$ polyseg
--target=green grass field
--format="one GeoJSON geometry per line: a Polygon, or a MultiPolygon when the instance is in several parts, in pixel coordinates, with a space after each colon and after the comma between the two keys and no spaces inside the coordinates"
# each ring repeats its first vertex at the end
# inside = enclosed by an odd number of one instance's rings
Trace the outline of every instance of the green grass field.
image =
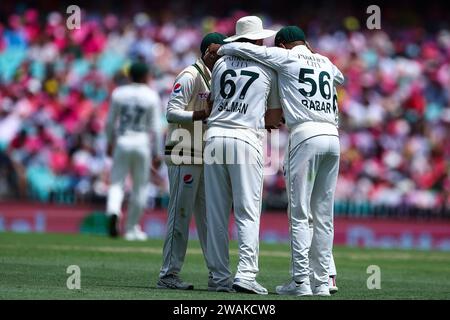
{"type": "MultiPolygon", "coordinates": [[[[98,236],[50,234],[26,234],[0,233],[0,299],[194,299],[218,299],[222,300],[231,299],[300,299],[296,297],[277,296],[274,292],[275,286],[289,280],[289,247],[284,244],[261,244],[260,253],[260,273],[257,280],[269,289],[269,296],[261,296],[245,294],[212,293],[207,291],[207,272],[198,242],[191,241],[182,274],[182,278],[195,284],[195,291],[159,290],[155,288],[161,260],[162,242],[154,240],[141,243],[135,243],[98,236]],[[66,286],[67,275],[66,270],[69,265],[78,265],[81,270],[81,290],[69,290],[66,286]]],[[[334,251],[338,272],[338,280],[339,292],[331,297],[322,299],[450,299],[450,253],[434,252],[364,249],[336,247],[334,251]],[[381,290],[368,290],[366,284],[369,275],[365,272],[369,265],[378,265],[381,269],[381,290]]],[[[234,241],[231,245],[231,267],[235,272],[237,257],[237,246],[234,241]]],[[[301,299],[317,299],[313,297],[301,299]]]]}

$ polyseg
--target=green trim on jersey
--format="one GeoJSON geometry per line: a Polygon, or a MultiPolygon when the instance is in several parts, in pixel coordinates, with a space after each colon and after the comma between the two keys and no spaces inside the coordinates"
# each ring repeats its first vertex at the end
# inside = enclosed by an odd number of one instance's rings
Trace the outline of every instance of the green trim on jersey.
{"type": "Polygon", "coordinates": [[[209,82],[206,77],[206,76],[199,66],[195,63],[191,66],[194,66],[200,74],[202,77],[208,89],[209,90],[210,90],[210,86],[209,82]]]}

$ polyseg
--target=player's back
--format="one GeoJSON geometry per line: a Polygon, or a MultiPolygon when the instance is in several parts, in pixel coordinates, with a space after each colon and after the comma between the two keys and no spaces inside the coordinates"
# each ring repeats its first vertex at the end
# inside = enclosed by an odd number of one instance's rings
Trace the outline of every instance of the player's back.
{"type": "Polygon", "coordinates": [[[212,75],[212,81],[211,94],[214,104],[210,115],[208,119],[208,127],[218,127],[234,129],[250,129],[257,131],[264,128],[264,116],[273,81],[277,82],[275,72],[271,69],[255,61],[233,56],[225,56],[218,60],[215,64],[212,75]]]}
{"type": "Polygon", "coordinates": [[[115,108],[114,112],[118,118],[118,124],[116,127],[116,135],[119,139],[123,137],[147,136],[152,127],[152,123],[156,120],[158,104],[159,99],[157,93],[144,84],[133,83],[117,87],[112,94],[112,107],[115,108]]]}
{"type": "Polygon", "coordinates": [[[342,80],[336,79],[337,70],[327,57],[312,52],[304,46],[300,45],[290,50],[285,64],[279,77],[282,94],[284,99],[285,115],[288,127],[292,128],[297,124],[311,121],[316,122],[328,123],[337,127],[337,97],[334,93],[334,83],[342,80]]]}

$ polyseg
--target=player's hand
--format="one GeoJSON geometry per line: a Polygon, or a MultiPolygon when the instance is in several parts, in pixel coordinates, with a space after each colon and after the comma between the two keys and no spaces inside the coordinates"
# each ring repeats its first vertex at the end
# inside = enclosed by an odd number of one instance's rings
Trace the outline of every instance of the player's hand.
{"type": "Polygon", "coordinates": [[[209,101],[209,99],[208,97],[207,104],[203,110],[195,111],[193,113],[193,121],[205,121],[209,116],[210,115],[213,103],[209,101]]]}
{"type": "Polygon", "coordinates": [[[221,45],[219,44],[211,43],[213,44],[210,44],[206,51],[204,56],[204,60],[207,61],[213,62],[212,65],[214,65],[214,64],[220,57],[217,53],[221,45]]]}
{"type": "Polygon", "coordinates": [[[154,156],[152,159],[152,171],[156,171],[159,170],[162,164],[162,160],[160,156],[154,156]]]}
{"type": "Polygon", "coordinates": [[[158,169],[160,168],[162,164],[162,160],[160,156],[154,156],[152,160],[152,167],[156,168],[154,169],[158,169]]]}
{"type": "Polygon", "coordinates": [[[206,53],[211,53],[209,54],[217,55],[217,52],[221,46],[222,45],[218,44],[213,43],[209,45],[206,51],[206,53]]]}
{"type": "Polygon", "coordinates": [[[162,158],[159,156],[153,156],[151,164],[150,173],[151,173],[150,178],[151,181],[157,185],[160,186],[164,185],[164,180],[162,176],[160,174],[159,169],[161,168],[162,164],[162,158]]]}

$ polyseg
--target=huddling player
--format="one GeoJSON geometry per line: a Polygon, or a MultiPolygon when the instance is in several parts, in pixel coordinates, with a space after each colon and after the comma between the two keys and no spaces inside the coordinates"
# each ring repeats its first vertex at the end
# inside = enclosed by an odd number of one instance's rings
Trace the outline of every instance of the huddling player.
{"type": "Polygon", "coordinates": [[[158,144],[160,132],[159,126],[160,120],[160,108],[161,102],[158,94],[147,85],[148,77],[148,67],[143,63],[137,62],[132,64],[129,70],[129,76],[132,83],[118,87],[112,92],[112,101],[109,109],[106,126],[106,131],[108,143],[108,155],[113,155],[113,165],[110,178],[111,183],[107,198],[107,214],[109,218],[109,235],[116,238],[119,234],[119,219],[121,215],[121,207],[124,196],[124,183],[127,176],[131,174],[133,184],[129,203],[127,220],[125,224],[125,239],[130,241],[137,240],[146,240],[147,236],[141,229],[139,225],[139,220],[146,205],[149,174],[152,148],[155,156],[160,153],[158,144]],[[151,143],[151,131],[155,135],[154,139],[155,143],[151,143]]]}
{"type": "Polygon", "coordinates": [[[159,275],[158,288],[188,290],[193,289],[193,285],[182,281],[179,276],[185,257],[189,233],[189,225],[194,212],[200,243],[209,269],[209,265],[206,253],[207,230],[203,168],[203,121],[208,117],[207,98],[210,91],[211,71],[216,60],[204,59],[205,51],[211,43],[222,44],[225,36],[218,33],[210,33],[203,38],[200,48],[202,56],[192,65],[184,69],[176,78],[172,93],[168,104],[166,116],[169,123],[169,130],[166,142],[165,159],[168,166],[168,171],[170,187],[170,198],[168,208],[167,232],[163,249],[163,260],[159,275]],[[180,140],[180,134],[187,133],[187,136],[180,140]]]}
{"type": "MultiPolygon", "coordinates": [[[[211,97],[214,101],[212,110],[207,122],[206,143],[204,154],[204,167],[208,231],[207,236],[207,253],[213,278],[208,287],[209,291],[230,292],[234,291],[261,294],[267,294],[267,290],[257,282],[259,246],[259,231],[263,177],[263,151],[262,138],[264,126],[273,124],[271,118],[277,120],[273,123],[277,125],[282,114],[278,92],[276,73],[268,67],[253,60],[243,59],[233,55],[226,55],[215,63],[212,75],[211,97]],[[229,216],[233,206],[238,235],[239,260],[236,274],[233,281],[229,267],[229,216]]],[[[245,42],[262,45],[263,39],[274,35],[275,31],[263,29],[262,21],[258,17],[248,16],[238,20],[236,26],[236,35],[225,39],[226,42],[245,42]]]]}
{"type": "Polygon", "coordinates": [[[304,33],[301,29],[295,26],[283,27],[276,35],[274,44],[278,47],[269,48],[246,43],[225,44],[216,52],[220,55],[231,55],[253,60],[271,68],[277,72],[283,112],[290,134],[285,159],[285,175],[289,205],[288,210],[290,222],[292,261],[291,269],[292,281],[276,288],[277,293],[302,296],[313,294],[323,296],[330,296],[330,290],[337,291],[333,277],[330,282],[330,267],[334,269],[332,254],[333,232],[333,212],[334,194],[338,175],[340,151],[338,131],[338,113],[337,98],[334,87],[343,83],[344,77],[335,65],[326,57],[312,52],[307,44],[304,33]],[[313,231],[311,236],[310,223],[313,231]]]}

